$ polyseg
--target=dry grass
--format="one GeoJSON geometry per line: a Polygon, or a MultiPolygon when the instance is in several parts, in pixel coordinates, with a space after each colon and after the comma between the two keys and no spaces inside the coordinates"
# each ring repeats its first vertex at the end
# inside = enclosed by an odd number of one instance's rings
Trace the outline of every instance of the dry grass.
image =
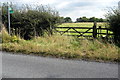
{"type": "Polygon", "coordinates": [[[100,61],[98,60],[109,61],[118,61],[118,54],[120,54],[118,50],[119,50],[119,48],[113,44],[105,43],[102,42],[97,40],[92,41],[86,40],[79,40],[75,38],[66,36],[54,35],[52,36],[38,37],[38,38],[31,40],[28,41],[24,40],[19,40],[19,42],[7,43],[3,43],[2,45],[3,50],[8,51],[16,52],[20,52],[28,54],[33,53],[40,55],[49,56],[65,58],[73,58],[86,59],[95,60],[100,61]]]}

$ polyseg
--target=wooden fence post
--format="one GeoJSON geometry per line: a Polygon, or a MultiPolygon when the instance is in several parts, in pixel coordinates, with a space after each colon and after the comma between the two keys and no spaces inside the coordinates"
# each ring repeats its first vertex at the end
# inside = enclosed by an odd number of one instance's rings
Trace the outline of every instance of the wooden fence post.
{"type": "Polygon", "coordinates": [[[97,24],[98,23],[94,22],[93,29],[93,37],[96,38],[97,38],[97,24]]]}

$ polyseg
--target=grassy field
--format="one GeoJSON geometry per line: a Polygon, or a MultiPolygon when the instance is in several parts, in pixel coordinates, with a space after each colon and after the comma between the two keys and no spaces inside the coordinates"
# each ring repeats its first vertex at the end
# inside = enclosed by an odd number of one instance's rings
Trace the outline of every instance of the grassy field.
{"type": "MultiPolygon", "coordinates": [[[[93,27],[94,23],[90,22],[82,22],[80,23],[64,23],[58,26],[59,27],[93,27]]],[[[100,23],[97,23],[97,29],[100,25],[102,28],[106,28],[107,25],[108,27],[107,23],[103,22],[103,23],[98,22],[100,23]]],[[[75,29],[80,32],[84,32],[88,29],[75,29]]],[[[79,33],[68,33],[70,32],[64,34],[75,35],[79,35],[79,33]]],[[[66,31],[68,29],[63,29],[57,28],[58,31],[66,31]]],[[[101,30],[102,33],[106,33],[108,31],[104,30],[101,30]]],[[[83,35],[92,35],[92,33],[86,33],[83,35]]],[[[92,28],[90,31],[87,32],[93,32],[92,28]]],[[[68,30],[71,31],[75,31],[72,29],[68,30]]],[[[109,33],[112,33],[110,30],[109,33]]],[[[98,29],[97,32],[99,31],[98,29]]],[[[101,36],[103,36],[102,34],[101,36]]]]}
{"type": "MultiPolygon", "coordinates": [[[[91,27],[95,24],[92,22],[82,22],[80,23],[64,23],[58,26],[59,27],[91,27]]],[[[104,21],[103,23],[98,22],[97,25],[98,28],[100,26],[105,27],[107,25],[104,21]]]]}

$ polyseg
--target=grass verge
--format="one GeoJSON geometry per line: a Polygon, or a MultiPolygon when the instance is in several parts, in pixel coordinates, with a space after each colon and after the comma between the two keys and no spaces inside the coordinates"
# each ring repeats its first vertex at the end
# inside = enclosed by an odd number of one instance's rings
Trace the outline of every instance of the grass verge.
{"type": "Polygon", "coordinates": [[[50,36],[38,37],[34,39],[30,40],[26,40],[20,39],[15,36],[10,36],[6,33],[2,33],[5,34],[2,36],[3,42],[1,46],[3,51],[11,52],[28,54],[32,54],[44,56],[49,56],[62,58],[73,59],[81,59],[99,61],[113,61],[117,62],[120,61],[120,58],[119,60],[118,56],[120,53],[120,48],[114,45],[107,42],[106,43],[101,40],[95,40],[91,41],[87,40],[80,40],[74,37],[67,36],[55,35],[50,36]]]}

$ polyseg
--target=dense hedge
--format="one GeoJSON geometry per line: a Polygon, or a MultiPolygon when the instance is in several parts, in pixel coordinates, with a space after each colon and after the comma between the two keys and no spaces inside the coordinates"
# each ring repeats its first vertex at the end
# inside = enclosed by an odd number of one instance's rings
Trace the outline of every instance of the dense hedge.
{"type": "Polygon", "coordinates": [[[120,9],[116,8],[113,9],[112,7],[108,12],[106,16],[106,17],[108,20],[110,27],[111,31],[112,30],[114,34],[114,40],[116,43],[120,43],[120,9]]]}
{"type": "MultiPolygon", "coordinates": [[[[11,4],[10,6],[13,8],[14,12],[15,13],[10,14],[11,16],[11,28],[12,34],[15,33],[13,34],[19,35],[23,38],[26,39],[30,39],[34,37],[35,36],[42,36],[44,35],[44,31],[49,32],[49,34],[52,34],[52,30],[54,26],[55,26],[60,22],[59,15],[57,11],[51,9],[49,6],[45,6],[41,5],[32,7],[29,5],[23,5],[20,7],[19,7],[16,5],[11,4]]],[[[6,27],[8,31],[8,20],[7,15],[8,17],[7,12],[7,5],[5,2],[2,7],[2,19],[3,23],[7,26],[6,27]]]]}

